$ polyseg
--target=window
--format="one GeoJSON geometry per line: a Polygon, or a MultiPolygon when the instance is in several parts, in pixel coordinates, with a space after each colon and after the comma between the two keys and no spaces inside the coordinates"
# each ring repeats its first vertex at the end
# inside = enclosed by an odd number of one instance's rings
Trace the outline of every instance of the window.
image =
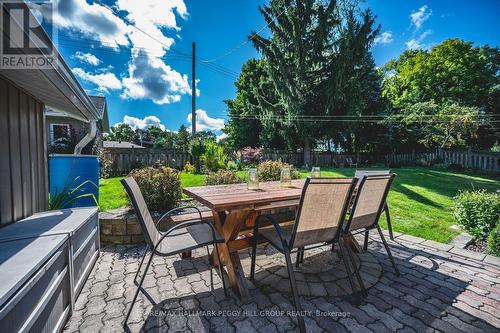
{"type": "Polygon", "coordinates": [[[65,140],[69,140],[70,138],[70,125],[68,124],[50,124],[50,133],[51,143],[56,143],[56,141],[61,139],[65,140]]]}

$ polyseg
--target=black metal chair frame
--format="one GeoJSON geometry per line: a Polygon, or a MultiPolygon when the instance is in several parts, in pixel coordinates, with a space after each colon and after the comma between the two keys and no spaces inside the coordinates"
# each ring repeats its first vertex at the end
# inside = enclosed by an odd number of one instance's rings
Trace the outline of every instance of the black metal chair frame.
{"type": "MultiPolygon", "coordinates": [[[[154,255],[161,256],[170,256],[198,248],[206,247],[208,258],[210,255],[208,245],[212,245],[220,263],[220,255],[216,245],[223,240],[217,241],[216,231],[213,225],[209,222],[202,219],[201,211],[196,206],[186,206],[172,209],[163,215],[154,225],[162,236],[155,245],[150,238],[147,230],[143,230],[143,232],[147,245],[134,278],[134,283],[137,284],[137,277],[138,277],[147,254],[147,253],[151,251],[144,273],[143,272],[136,291],[125,319],[122,325],[126,326],[136,300],[141,289],[154,255]],[[164,240],[168,236],[174,231],[194,224],[205,224],[209,225],[212,232],[212,242],[208,244],[204,244],[199,246],[182,249],[167,253],[157,251],[158,247],[164,240]],[[196,209],[200,218],[195,220],[187,221],[178,224],[172,227],[163,234],[158,228],[158,226],[164,218],[169,216],[176,212],[182,211],[188,209],[196,209]]],[[[145,223],[141,214],[131,190],[127,183],[122,179],[122,184],[126,190],[137,213],[139,221],[141,222],[141,228],[145,229],[145,223]]],[[[219,265],[219,272],[222,282],[225,295],[227,296],[226,286],[221,265],[219,265]]],[[[212,265],[210,265],[210,271],[211,285],[213,289],[213,278],[212,265]]]]}
{"type": "MultiPolygon", "coordinates": [[[[346,214],[348,209],[350,200],[346,200],[336,234],[332,240],[308,247],[303,247],[292,250],[297,230],[305,192],[306,191],[311,179],[308,177],[303,188],[298,210],[296,215],[297,219],[294,225],[291,237],[289,241],[286,240],[281,227],[275,219],[268,215],[259,215],[255,222],[252,245],[251,267],[250,278],[253,282],[255,276],[256,250],[258,239],[261,235],[259,233],[259,224],[265,219],[271,223],[279,237],[282,245],[282,249],[274,246],[272,242],[268,243],[284,255],[287,267],[293,299],[298,316],[297,317],[300,331],[305,333],[305,326],[304,319],[301,315],[301,308],[291,256],[292,253],[297,253],[297,263],[302,258],[305,250],[309,250],[331,244],[337,243],[342,252],[342,257],[351,287],[359,300],[359,294],[356,289],[351,270],[348,262],[352,255],[349,248],[345,245],[341,236],[346,214]]],[[[357,269],[353,268],[363,294],[366,293],[357,269]]],[[[348,196],[349,199],[352,195],[356,179],[354,177],[348,196]]],[[[335,182],[336,178],[330,178],[333,182],[324,184],[340,184],[335,182]]],[[[355,262],[352,263],[355,268],[355,262]]]]}
{"type": "Polygon", "coordinates": [[[364,232],[364,243],[363,247],[364,251],[367,251],[368,243],[368,235],[369,231],[376,228],[381,239],[385,249],[388,254],[389,258],[397,276],[400,276],[400,272],[396,265],[388,244],[382,231],[379,224],[379,220],[381,215],[384,210],[386,210],[386,216],[388,216],[388,208],[386,202],[387,197],[396,174],[391,174],[389,175],[380,176],[375,175],[371,176],[366,176],[362,177],[355,200],[350,213],[350,217],[354,216],[354,215],[359,197],[359,195],[365,182],[369,178],[378,178],[390,176],[389,182],[385,190],[383,195],[383,199],[379,208],[377,214],[374,224],[359,231],[353,233],[349,231],[351,224],[352,218],[349,218],[348,222],[345,225],[343,232],[343,237],[345,237],[349,234],[354,235],[364,232]]]}

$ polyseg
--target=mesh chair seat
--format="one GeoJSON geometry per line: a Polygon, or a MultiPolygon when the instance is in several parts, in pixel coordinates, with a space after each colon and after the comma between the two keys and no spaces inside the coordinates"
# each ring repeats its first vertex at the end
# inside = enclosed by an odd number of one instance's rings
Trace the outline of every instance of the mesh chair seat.
{"type": "MultiPolygon", "coordinates": [[[[191,250],[208,245],[213,244],[212,230],[210,226],[206,224],[196,224],[184,228],[180,228],[171,232],[168,236],[165,237],[156,250],[156,254],[164,256],[168,256],[191,250]]],[[[222,243],[225,239],[215,230],[215,242],[222,243]]]]}
{"type": "MultiPolygon", "coordinates": [[[[283,249],[282,242],[279,236],[274,227],[270,228],[267,228],[259,230],[259,236],[263,237],[265,239],[270,243],[277,249],[283,253],[283,249]]],[[[286,242],[289,243],[293,232],[293,228],[294,226],[293,224],[291,225],[286,225],[281,227],[282,233],[283,236],[286,242]]]]}

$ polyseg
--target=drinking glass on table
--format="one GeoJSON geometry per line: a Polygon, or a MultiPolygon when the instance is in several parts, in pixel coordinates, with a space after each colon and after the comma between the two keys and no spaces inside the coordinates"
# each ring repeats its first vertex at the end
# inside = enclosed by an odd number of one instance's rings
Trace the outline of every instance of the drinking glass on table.
{"type": "Polygon", "coordinates": [[[321,174],[320,167],[313,167],[311,173],[311,177],[314,178],[320,178],[321,176],[321,174]]]}
{"type": "Polygon", "coordinates": [[[291,187],[291,171],[289,167],[284,167],[281,171],[280,181],[282,187],[291,187]]]}
{"type": "Polygon", "coordinates": [[[259,188],[259,182],[258,178],[257,169],[256,168],[252,168],[248,170],[247,185],[247,189],[252,190],[258,190],[259,188]]]}

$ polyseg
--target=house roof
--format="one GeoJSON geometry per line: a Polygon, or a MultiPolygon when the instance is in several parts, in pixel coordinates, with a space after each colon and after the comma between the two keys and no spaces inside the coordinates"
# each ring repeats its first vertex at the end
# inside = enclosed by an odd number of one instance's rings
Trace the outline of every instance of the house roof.
{"type": "Polygon", "coordinates": [[[99,119],[101,119],[102,120],[103,128],[105,132],[109,132],[109,121],[108,114],[106,97],[102,96],[89,96],[90,99],[96,108],[99,114],[99,119]]]}
{"type": "Polygon", "coordinates": [[[145,147],[132,143],[124,141],[103,141],[103,148],[135,148],[144,149],[145,147]]]}
{"type": "MultiPolygon", "coordinates": [[[[13,83],[55,111],[63,110],[68,114],[75,118],[86,122],[98,119],[98,111],[53,44],[53,42],[45,31],[42,30],[39,32],[44,34],[43,38],[38,37],[34,38],[35,34],[24,34],[30,41],[30,45],[34,45],[40,50],[46,46],[40,40],[48,41],[53,52],[54,60],[50,64],[49,68],[45,69],[32,68],[30,69],[10,69],[0,68],[0,75],[13,83]]],[[[16,20],[12,20],[11,24],[18,24],[18,30],[23,31],[16,20]]],[[[7,40],[9,40],[8,34],[2,31],[0,31],[7,40]]],[[[35,16],[29,11],[30,19],[36,20],[35,16]]],[[[20,49],[17,54],[23,55],[24,51],[20,49]]]]}

